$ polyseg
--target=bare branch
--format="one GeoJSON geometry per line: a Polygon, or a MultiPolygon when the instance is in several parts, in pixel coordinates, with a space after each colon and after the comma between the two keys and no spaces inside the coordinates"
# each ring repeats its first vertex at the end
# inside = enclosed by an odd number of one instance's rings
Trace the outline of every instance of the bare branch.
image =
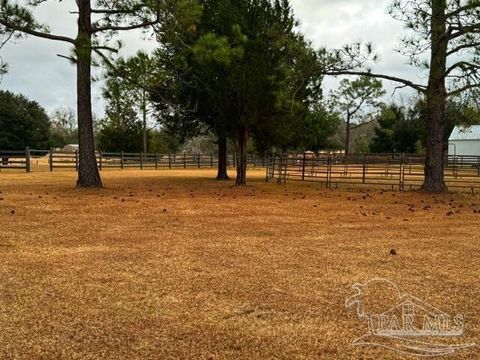
{"type": "Polygon", "coordinates": [[[472,43],[466,43],[458,46],[452,49],[447,52],[447,56],[450,56],[455,54],[461,51],[461,50],[475,48],[480,47],[480,42],[474,42],[472,43]]]}
{"type": "Polygon", "coordinates": [[[470,34],[480,33],[480,23],[476,23],[478,24],[474,24],[466,26],[458,25],[460,26],[454,26],[450,27],[450,34],[446,37],[450,40],[453,40],[465,35],[470,34]]]}
{"type": "Polygon", "coordinates": [[[460,61],[450,66],[446,71],[446,76],[448,76],[454,71],[457,69],[461,69],[463,71],[468,70],[466,69],[475,71],[480,69],[480,64],[475,64],[465,61],[460,61]]]}
{"type": "Polygon", "coordinates": [[[92,49],[103,61],[109,68],[115,70],[116,68],[113,62],[104,54],[101,51],[97,46],[97,48],[93,47],[92,49]]]}
{"type": "Polygon", "coordinates": [[[110,15],[119,14],[127,14],[131,12],[125,10],[107,9],[92,9],[91,12],[95,14],[112,14],[110,15]]]}
{"type": "Polygon", "coordinates": [[[478,1],[471,1],[469,4],[459,7],[456,9],[446,14],[446,18],[452,18],[456,17],[469,10],[473,10],[479,8],[480,8],[480,1],[476,0],[478,1]]]}
{"type": "Polygon", "coordinates": [[[399,85],[395,87],[393,91],[392,96],[396,94],[395,93],[398,91],[396,90],[400,90],[409,86],[406,85],[404,84],[400,85],[399,85]]]}
{"type": "Polygon", "coordinates": [[[8,29],[21,32],[30,35],[41,38],[58,41],[67,42],[73,44],[75,44],[75,40],[71,38],[63,36],[56,35],[44,32],[37,31],[24,26],[18,26],[0,18],[0,24],[4,26],[8,29]]]}
{"type": "Polygon", "coordinates": [[[100,46],[92,46],[91,49],[94,50],[104,50],[112,52],[117,53],[120,51],[118,50],[120,49],[111,47],[109,46],[104,45],[100,46]]]}
{"type": "Polygon", "coordinates": [[[454,97],[460,95],[464,92],[471,90],[478,89],[480,89],[480,83],[477,83],[473,84],[469,84],[461,88],[459,88],[448,93],[447,96],[450,97],[454,97]]]}
{"type": "Polygon", "coordinates": [[[158,20],[154,20],[156,21],[142,22],[144,23],[135,24],[127,26],[108,26],[94,27],[91,32],[94,33],[105,31],[125,31],[143,28],[145,27],[152,26],[158,24],[158,20]]]}
{"type": "Polygon", "coordinates": [[[59,54],[57,54],[58,57],[66,59],[73,63],[76,63],[77,61],[77,59],[71,56],[67,56],[59,54]]]}
{"type": "Polygon", "coordinates": [[[412,88],[422,93],[426,93],[426,86],[414,83],[408,80],[392,76],[373,73],[369,72],[355,71],[345,70],[347,71],[339,70],[335,71],[330,71],[324,72],[324,75],[338,76],[343,75],[354,75],[365,76],[387,80],[404,84],[404,85],[412,88]]]}

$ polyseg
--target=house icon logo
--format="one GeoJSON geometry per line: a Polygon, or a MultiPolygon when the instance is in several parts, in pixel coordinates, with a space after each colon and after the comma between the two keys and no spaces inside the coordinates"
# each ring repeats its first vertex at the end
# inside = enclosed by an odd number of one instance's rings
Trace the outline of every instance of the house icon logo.
{"type": "Polygon", "coordinates": [[[383,348],[399,352],[408,355],[414,355],[422,357],[429,357],[449,355],[477,346],[473,343],[457,343],[456,338],[464,336],[464,316],[460,314],[450,315],[412,295],[403,292],[391,281],[384,279],[374,279],[362,284],[356,284],[351,288],[355,293],[346,300],[346,308],[356,307],[358,317],[367,324],[368,330],[367,334],[353,341],[352,346],[370,346],[383,348]]]}

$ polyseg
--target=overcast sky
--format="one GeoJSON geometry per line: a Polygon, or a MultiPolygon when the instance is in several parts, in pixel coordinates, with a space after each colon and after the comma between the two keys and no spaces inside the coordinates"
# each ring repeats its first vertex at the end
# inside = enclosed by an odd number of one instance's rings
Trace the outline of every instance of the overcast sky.
{"type": "MultiPolygon", "coordinates": [[[[380,56],[380,62],[374,67],[375,71],[409,78],[416,81],[423,81],[417,69],[412,68],[406,64],[406,59],[395,52],[404,29],[402,24],[391,19],[386,10],[391,0],[291,0],[296,16],[301,22],[301,29],[312,42],[315,47],[337,48],[344,44],[360,41],[373,43],[376,51],[380,56]]],[[[30,37],[7,44],[0,52],[0,54],[9,65],[9,73],[4,76],[0,88],[24,94],[31,99],[36,100],[50,112],[56,108],[63,107],[75,108],[75,68],[65,60],[55,55],[60,54],[69,55],[71,50],[67,44],[30,37]]],[[[51,0],[35,9],[35,14],[38,19],[49,24],[52,33],[75,36],[75,16],[68,13],[76,7],[74,0],[65,0],[61,2],[51,0]]],[[[155,42],[143,40],[137,32],[122,35],[124,42],[123,56],[129,55],[142,48],[148,51],[154,48],[155,42]]],[[[95,114],[102,116],[104,105],[100,95],[101,84],[97,83],[93,86],[93,107],[95,114]]],[[[337,85],[335,79],[326,79],[325,86],[329,90],[337,85]]],[[[394,86],[390,83],[384,83],[391,96],[394,86]]]]}

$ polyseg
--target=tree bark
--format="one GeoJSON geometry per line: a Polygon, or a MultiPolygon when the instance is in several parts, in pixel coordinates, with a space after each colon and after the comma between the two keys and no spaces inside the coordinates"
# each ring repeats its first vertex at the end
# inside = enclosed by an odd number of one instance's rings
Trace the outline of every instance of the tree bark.
{"type": "Polygon", "coordinates": [[[143,151],[144,153],[148,153],[148,148],[147,129],[147,111],[146,96],[146,92],[147,91],[143,90],[142,99],[142,105],[143,125],[143,130],[142,128],[143,136],[143,151]]]}
{"type": "Polygon", "coordinates": [[[95,150],[93,127],[93,121],[91,100],[91,11],[90,0],[77,0],[79,10],[78,25],[78,34],[75,45],[77,54],[77,107],[78,125],[79,163],[77,187],[101,187],[102,183],[97,165],[95,150]]]}
{"type": "Polygon", "coordinates": [[[446,4],[446,0],[432,0],[432,15],[431,28],[432,46],[430,68],[429,82],[427,90],[427,122],[426,126],[427,130],[426,157],[423,190],[430,192],[443,192],[448,190],[444,180],[444,121],[446,102],[446,87],[445,83],[446,63],[448,47],[448,41],[445,36],[446,32],[446,22],[445,18],[446,4]]]}
{"type": "Polygon", "coordinates": [[[227,139],[225,135],[220,135],[218,138],[218,167],[217,180],[229,180],[227,169],[227,139]]]}
{"type": "Polygon", "coordinates": [[[351,125],[350,127],[351,118],[350,114],[347,114],[346,131],[345,150],[345,155],[348,155],[350,150],[350,141],[351,125]]]}
{"type": "Polygon", "coordinates": [[[239,128],[236,141],[236,186],[245,186],[246,184],[247,157],[247,149],[248,133],[246,125],[241,125],[239,128]]]}

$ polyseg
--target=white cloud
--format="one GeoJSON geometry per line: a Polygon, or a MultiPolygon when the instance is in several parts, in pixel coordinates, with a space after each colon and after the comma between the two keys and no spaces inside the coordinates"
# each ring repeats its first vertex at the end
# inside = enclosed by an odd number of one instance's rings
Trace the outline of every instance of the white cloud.
{"type": "MultiPolygon", "coordinates": [[[[396,52],[398,46],[404,31],[403,24],[390,17],[387,9],[392,0],[359,0],[355,2],[351,0],[291,0],[292,7],[301,24],[300,28],[312,42],[315,47],[338,48],[345,44],[357,42],[365,43],[369,42],[373,43],[375,51],[380,57],[380,61],[372,67],[376,72],[408,78],[417,82],[423,81],[417,69],[413,68],[407,64],[407,59],[396,52]]],[[[329,89],[336,86],[339,81],[327,77],[324,82],[326,88],[329,89]]],[[[387,99],[392,95],[396,84],[389,82],[383,82],[388,91],[387,99]]],[[[413,93],[407,90],[396,93],[400,95],[413,93]]]]}
{"type": "MultiPolygon", "coordinates": [[[[420,82],[418,71],[406,64],[406,59],[394,52],[403,32],[402,25],[390,18],[386,10],[390,0],[290,0],[297,17],[301,22],[300,28],[312,42],[315,47],[339,47],[344,44],[359,41],[373,43],[381,58],[380,63],[375,66],[375,71],[407,77],[420,82]]],[[[38,39],[32,37],[6,45],[1,51],[1,55],[9,64],[10,71],[4,78],[0,88],[22,93],[40,103],[50,111],[57,107],[68,106],[75,109],[75,68],[65,60],[56,56],[58,54],[69,55],[71,50],[67,44],[38,39]]],[[[76,6],[74,0],[66,0],[62,2],[53,1],[44,3],[35,10],[35,14],[39,20],[49,24],[52,32],[71,36],[75,35],[76,19],[69,11],[74,10],[76,6]]],[[[143,40],[140,32],[122,33],[122,39],[125,45],[123,55],[129,55],[142,48],[148,51],[154,48],[155,43],[143,40]]],[[[93,85],[93,106],[95,114],[102,114],[104,105],[100,95],[100,84],[93,85]]],[[[325,87],[330,88],[335,86],[336,81],[332,79],[325,79],[325,87]]],[[[395,84],[385,84],[391,94],[395,84]]]]}

